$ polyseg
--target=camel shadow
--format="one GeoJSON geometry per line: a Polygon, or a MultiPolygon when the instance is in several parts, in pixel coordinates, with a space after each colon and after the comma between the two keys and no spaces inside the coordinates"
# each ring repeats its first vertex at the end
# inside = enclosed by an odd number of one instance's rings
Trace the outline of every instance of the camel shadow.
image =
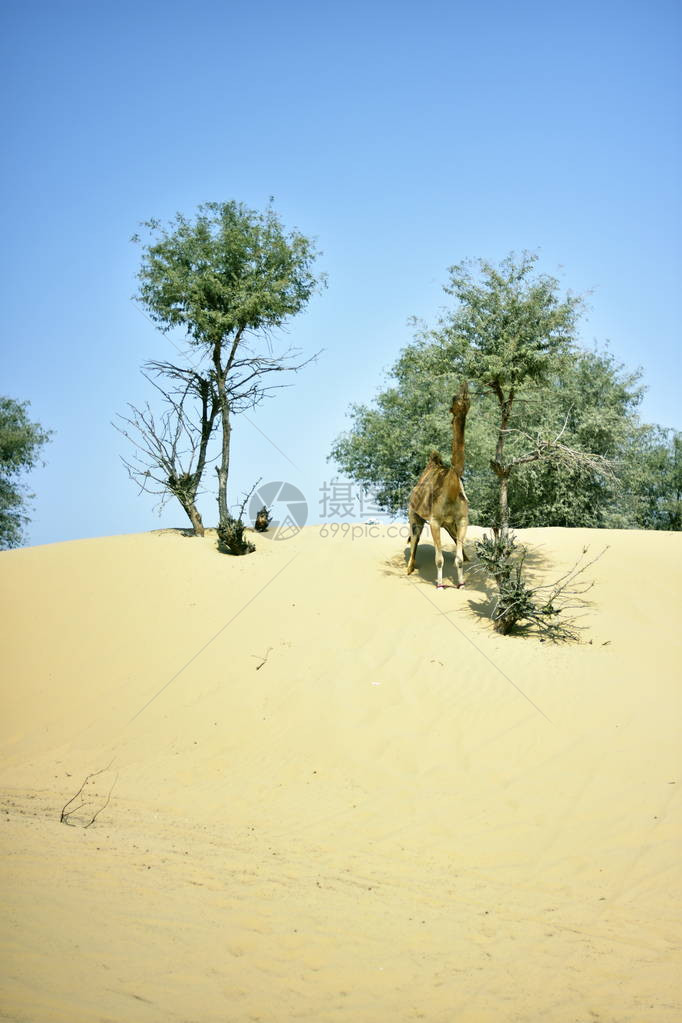
{"type": "MultiPolygon", "coordinates": [[[[435,562],[435,549],[433,543],[420,543],[417,549],[415,559],[415,569],[410,578],[412,582],[436,586],[437,578],[437,570],[435,562]]],[[[403,553],[398,553],[384,563],[383,574],[397,577],[406,575],[406,568],[409,558],[410,550],[409,545],[404,548],[403,553]]],[[[444,559],[443,570],[443,580],[446,587],[455,586],[454,580],[455,576],[454,545],[443,545],[442,550],[444,559]]],[[[465,542],[464,547],[465,558],[464,571],[467,580],[472,565],[476,559],[475,548],[473,542],[465,542]]],[[[466,580],[465,587],[469,584],[466,580]]]]}
{"type": "MultiPolygon", "coordinates": [[[[469,609],[480,619],[490,621],[495,607],[497,596],[496,584],[476,554],[476,541],[473,539],[465,542],[464,584],[463,590],[469,598],[467,602],[469,609]]],[[[414,583],[435,587],[437,580],[437,570],[435,562],[435,549],[433,543],[420,543],[416,551],[415,570],[409,579],[414,583]]],[[[525,549],[524,567],[527,579],[531,583],[544,575],[553,563],[541,547],[523,545],[525,549]]],[[[405,576],[411,548],[407,544],[401,553],[397,553],[383,564],[383,574],[396,577],[405,576]]],[[[446,587],[455,587],[454,545],[443,545],[443,577],[446,587]]]]}

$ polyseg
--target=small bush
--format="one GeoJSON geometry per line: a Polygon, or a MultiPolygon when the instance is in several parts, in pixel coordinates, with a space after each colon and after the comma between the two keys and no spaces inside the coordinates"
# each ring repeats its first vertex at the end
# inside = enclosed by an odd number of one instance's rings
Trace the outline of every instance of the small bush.
{"type": "Polygon", "coordinates": [[[576,616],[566,613],[587,607],[583,596],[593,586],[592,582],[576,581],[581,574],[602,555],[585,562],[586,548],[570,571],[553,583],[535,587],[529,586],[524,578],[524,563],[527,552],[526,548],[517,548],[515,536],[511,533],[506,536],[491,537],[486,534],[476,545],[478,557],[498,585],[498,593],[491,617],[496,631],[506,636],[517,625],[535,626],[543,636],[554,641],[579,639],[581,628],[576,623],[576,616]]]}
{"type": "Polygon", "coordinates": [[[218,537],[218,549],[221,553],[239,556],[248,554],[254,552],[256,548],[254,544],[244,538],[245,525],[241,518],[237,519],[230,517],[226,526],[219,526],[217,531],[218,537]]]}
{"type": "Polygon", "coordinates": [[[498,584],[505,579],[509,578],[513,568],[512,559],[517,550],[516,545],[516,538],[512,532],[504,536],[500,535],[492,536],[485,534],[482,540],[476,542],[476,549],[479,560],[483,563],[488,572],[493,576],[498,584]]]}
{"type": "Polygon", "coordinates": [[[255,520],[254,527],[258,532],[265,532],[269,527],[271,520],[271,515],[269,509],[264,505],[258,512],[255,520]]]}

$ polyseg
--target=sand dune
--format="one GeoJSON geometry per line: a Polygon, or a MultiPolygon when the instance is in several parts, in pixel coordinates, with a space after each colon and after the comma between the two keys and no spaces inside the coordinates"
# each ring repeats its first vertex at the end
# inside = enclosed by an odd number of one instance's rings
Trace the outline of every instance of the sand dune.
{"type": "Polygon", "coordinates": [[[486,618],[489,594],[472,564],[465,589],[435,590],[432,546],[423,543],[415,576],[405,577],[404,540],[386,527],[323,535],[315,526],[282,543],[259,537],[257,555],[240,559],[219,556],[210,535],[201,541],[171,530],[13,551],[0,554],[3,670],[0,745],[2,888],[0,1019],[23,1021],[181,1021],[195,1023],[258,1021],[486,1023],[496,1021],[676,1021],[682,1018],[680,896],[680,671],[682,644],[677,589],[682,573],[682,535],[550,529],[521,532],[537,577],[555,577],[584,547],[609,549],[591,571],[595,584],[582,645],[561,646],[493,634],[486,618]],[[59,823],[60,811],[90,772],[98,772],[72,807],[71,828],[59,823]]]}

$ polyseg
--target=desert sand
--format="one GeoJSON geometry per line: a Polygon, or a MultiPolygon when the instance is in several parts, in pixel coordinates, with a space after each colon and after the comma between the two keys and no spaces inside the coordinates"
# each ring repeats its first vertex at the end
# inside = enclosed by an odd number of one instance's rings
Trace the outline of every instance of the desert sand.
{"type": "Polygon", "coordinates": [[[531,637],[500,637],[491,630],[489,593],[473,562],[466,565],[466,588],[436,591],[432,547],[424,534],[415,575],[405,576],[405,542],[398,529],[355,526],[354,532],[310,527],[284,542],[256,536],[257,554],[239,559],[218,555],[212,534],[200,541],[173,530],[67,543],[0,553],[2,653],[0,1019],[35,1023],[309,1021],[471,1023],[534,1021],[645,1023],[682,1020],[680,793],[682,628],[679,613],[682,543],[680,534],[550,529],[521,531],[536,578],[556,577],[589,545],[591,553],[609,547],[589,573],[595,582],[581,644],[553,645],[531,637]],[[94,771],[66,822],[60,811],[94,771]]]}

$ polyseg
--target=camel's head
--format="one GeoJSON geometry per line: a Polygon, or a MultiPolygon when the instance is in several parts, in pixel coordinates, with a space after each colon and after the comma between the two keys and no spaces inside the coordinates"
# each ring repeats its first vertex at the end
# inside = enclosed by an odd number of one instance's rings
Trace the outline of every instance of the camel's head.
{"type": "Polygon", "coordinates": [[[453,397],[450,411],[453,417],[458,416],[465,417],[469,411],[470,403],[468,385],[466,381],[462,381],[459,392],[453,397]]]}

